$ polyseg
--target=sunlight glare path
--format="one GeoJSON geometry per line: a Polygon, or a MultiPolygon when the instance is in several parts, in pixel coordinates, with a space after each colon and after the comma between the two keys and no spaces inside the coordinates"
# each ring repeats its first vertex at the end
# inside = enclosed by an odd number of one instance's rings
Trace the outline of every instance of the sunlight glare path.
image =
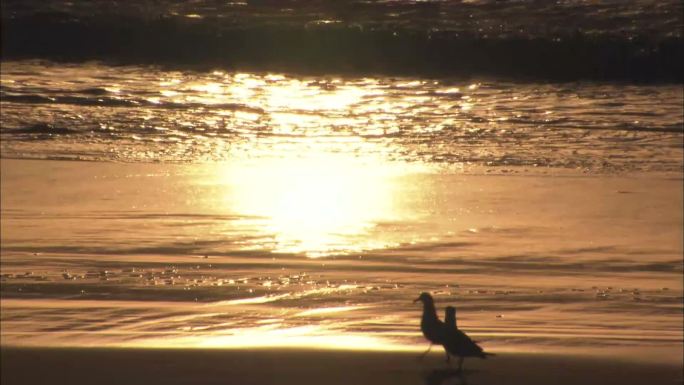
{"type": "Polygon", "coordinates": [[[347,253],[390,246],[387,242],[367,235],[372,232],[377,223],[400,220],[405,214],[393,198],[399,187],[397,178],[405,169],[382,163],[363,163],[352,158],[321,154],[313,158],[263,159],[244,163],[238,166],[226,163],[217,170],[220,183],[230,186],[231,190],[223,202],[229,209],[243,215],[266,218],[265,230],[273,235],[276,252],[303,253],[310,257],[318,257],[336,253],[347,253]]]}

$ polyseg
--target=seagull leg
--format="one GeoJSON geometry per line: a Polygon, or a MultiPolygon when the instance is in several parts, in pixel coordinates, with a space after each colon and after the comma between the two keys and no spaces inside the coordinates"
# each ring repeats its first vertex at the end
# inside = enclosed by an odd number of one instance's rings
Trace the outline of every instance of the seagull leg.
{"type": "Polygon", "coordinates": [[[459,363],[457,371],[460,372],[462,371],[462,366],[464,361],[464,357],[459,357],[459,363]]]}
{"type": "Polygon", "coordinates": [[[425,356],[429,353],[433,344],[431,342],[428,348],[419,358],[419,360],[423,360],[425,356]]]}
{"type": "Polygon", "coordinates": [[[445,350],[446,358],[446,362],[449,363],[450,363],[450,356],[449,352],[445,350]]]}

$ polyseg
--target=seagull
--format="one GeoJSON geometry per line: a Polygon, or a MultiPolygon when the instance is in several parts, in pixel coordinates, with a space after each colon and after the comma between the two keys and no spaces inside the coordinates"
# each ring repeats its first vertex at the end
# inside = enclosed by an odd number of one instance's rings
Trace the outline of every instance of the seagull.
{"type": "Polygon", "coordinates": [[[462,369],[463,362],[466,357],[478,357],[484,359],[488,356],[495,354],[487,353],[462,331],[456,326],[456,309],[452,306],[448,306],[445,310],[444,334],[443,345],[447,353],[447,362],[449,362],[449,355],[453,355],[459,357],[459,364],[458,369],[459,373],[462,369]]]}
{"type": "MultiPolygon", "coordinates": [[[[413,303],[420,301],[423,303],[423,312],[421,320],[421,330],[425,338],[430,341],[430,345],[426,351],[420,356],[420,359],[424,358],[425,356],[430,350],[433,344],[439,344],[445,346],[445,350],[447,345],[444,345],[444,336],[445,324],[438,318],[432,296],[428,292],[423,292],[413,303]]],[[[447,360],[449,359],[449,355],[447,351],[447,360]]]]}

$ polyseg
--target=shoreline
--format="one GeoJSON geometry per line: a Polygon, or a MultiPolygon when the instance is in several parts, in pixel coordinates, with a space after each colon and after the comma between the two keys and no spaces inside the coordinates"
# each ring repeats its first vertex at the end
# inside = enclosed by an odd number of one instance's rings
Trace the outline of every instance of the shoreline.
{"type": "MultiPolygon", "coordinates": [[[[421,165],[408,168],[406,174],[419,175],[431,175],[436,176],[451,175],[455,177],[499,177],[532,178],[575,179],[591,179],[604,178],[613,180],[618,179],[663,180],[684,180],[684,168],[677,171],[654,171],[632,170],[613,171],[609,170],[559,167],[538,167],[527,165],[489,165],[454,163],[437,163],[430,166],[421,165]]],[[[103,165],[112,169],[134,165],[159,169],[209,167],[218,167],[230,163],[225,160],[210,160],[193,162],[171,161],[138,161],[134,162],[95,158],[91,159],[84,157],[41,157],[28,154],[17,155],[8,150],[0,154],[0,163],[4,162],[17,164],[26,162],[30,164],[51,163],[73,165],[103,165]]],[[[250,166],[250,160],[243,160],[242,166],[250,166]]],[[[406,162],[400,161],[394,161],[398,165],[406,162]]]]}
{"type": "Polygon", "coordinates": [[[605,356],[551,355],[532,353],[502,353],[484,360],[467,359],[461,375],[444,362],[441,352],[433,352],[420,363],[415,352],[385,352],[296,349],[245,349],[233,350],[211,349],[47,348],[1,347],[2,384],[151,384],[184,384],[191,383],[214,384],[419,384],[442,384],[446,383],[491,384],[515,383],[524,384],[618,384],[623,385],[651,383],[674,384],[682,382],[682,366],[675,363],[631,362],[605,356]]]}

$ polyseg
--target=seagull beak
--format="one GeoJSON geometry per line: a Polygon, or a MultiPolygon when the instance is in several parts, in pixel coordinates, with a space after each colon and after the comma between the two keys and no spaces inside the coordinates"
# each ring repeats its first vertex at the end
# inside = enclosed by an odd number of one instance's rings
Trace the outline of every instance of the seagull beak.
{"type": "Polygon", "coordinates": [[[420,297],[416,299],[412,302],[414,303],[418,302],[419,300],[420,302],[420,297]]]}

